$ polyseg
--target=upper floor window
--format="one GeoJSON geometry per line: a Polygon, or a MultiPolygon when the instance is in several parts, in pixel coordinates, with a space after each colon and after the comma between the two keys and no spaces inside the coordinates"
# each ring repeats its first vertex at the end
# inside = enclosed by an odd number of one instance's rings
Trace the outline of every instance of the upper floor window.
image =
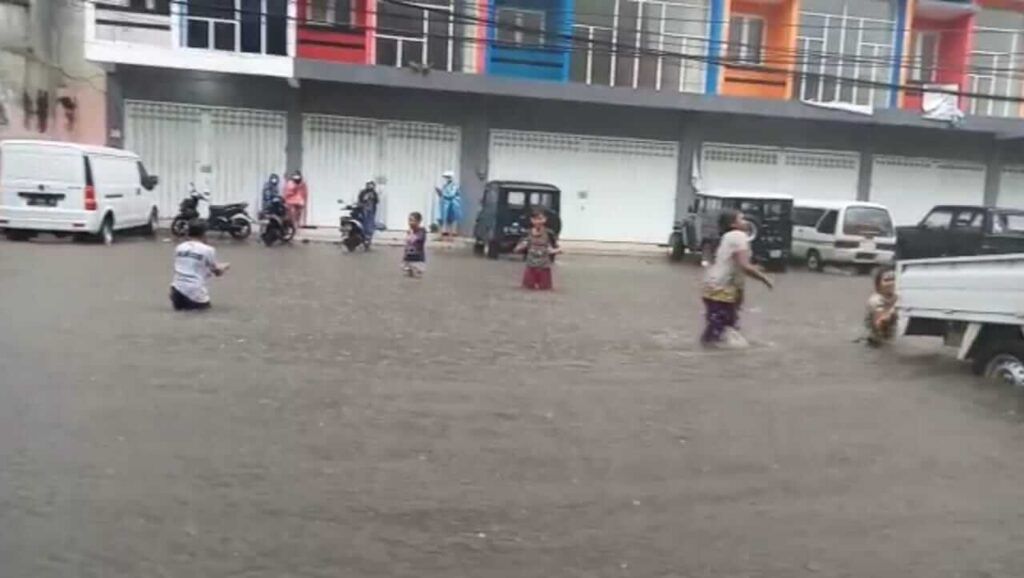
{"type": "Polygon", "coordinates": [[[912,66],[910,72],[910,81],[925,84],[936,82],[937,63],[939,58],[940,32],[933,31],[914,32],[912,43],[912,66]]]}
{"type": "Polygon", "coordinates": [[[188,0],[185,9],[185,47],[236,52],[287,55],[287,3],[293,0],[188,0]]]}
{"type": "Polygon", "coordinates": [[[1024,12],[983,7],[975,16],[974,29],[965,90],[970,93],[993,96],[998,98],[965,98],[967,112],[972,114],[1007,117],[1020,116],[1020,104],[1016,100],[1024,95],[1024,85],[1020,82],[1019,71],[1022,65],[1022,48],[1024,44],[1024,12]]]}
{"type": "Polygon", "coordinates": [[[353,25],[355,21],[352,0],[308,0],[306,7],[306,24],[311,25],[332,27],[353,25]]]}
{"type": "Polygon", "coordinates": [[[745,65],[762,65],[763,42],[765,21],[762,17],[739,14],[735,14],[730,18],[729,27],[729,39],[726,57],[729,62],[745,65]]]}
{"type": "Polygon", "coordinates": [[[703,92],[704,86],[710,24],[710,0],[576,0],[573,27],[573,43],[570,60],[570,78],[576,82],[680,92],[703,92]]]}
{"type": "Polygon", "coordinates": [[[890,90],[887,86],[895,66],[896,15],[899,3],[892,0],[802,0],[795,66],[797,86],[793,97],[816,102],[832,102],[881,107],[888,106],[890,90]]]}
{"type": "Polygon", "coordinates": [[[379,2],[377,8],[376,64],[400,67],[412,66],[452,71],[459,69],[461,64],[459,60],[461,43],[465,36],[460,31],[455,12],[455,0],[418,0],[406,3],[379,2]]]}
{"type": "Polygon", "coordinates": [[[496,37],[499,44],[508,46],[521,47],[543,47],[545,43],[545,27],[546,21],[545,12],[538,10],[530,10],[506,7],[499,7],[496,13],[496,37]]]}
{"type": "Polygon", "coordinates": [[[130,0],[129,7],[136,11],[145,12],[150,12],[160,14],[170,14],[170,4],[171,0],[130,0]]]}

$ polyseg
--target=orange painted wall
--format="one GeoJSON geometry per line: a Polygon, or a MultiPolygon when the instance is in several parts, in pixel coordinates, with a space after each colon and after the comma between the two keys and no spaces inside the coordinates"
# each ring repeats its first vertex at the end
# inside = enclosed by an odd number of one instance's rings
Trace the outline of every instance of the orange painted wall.
{"type": "MultiPolygon", "coordinates": [[[[744,0],[731,0],[726,14],[745,14],[764,18],[766,34],[765,45],[763,49],[762,66],[732,66],[727,63],[723,65],[721,95],[782,100],[790,98],[793,90],[793,63],[796,46],[797,0],[783,0],[776,4],[744,0]]],[[[727,39],[729,32],[726,24],[723,38],[727,39]]]]}

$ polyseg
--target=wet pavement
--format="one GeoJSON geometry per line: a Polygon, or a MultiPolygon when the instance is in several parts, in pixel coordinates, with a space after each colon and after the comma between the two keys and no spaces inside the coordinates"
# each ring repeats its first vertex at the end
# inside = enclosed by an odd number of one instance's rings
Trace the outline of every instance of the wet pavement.
{"type": "Polygon", "coordinates": [[[699,350],[698,268],[655,258],[563,257],[556,270],[554,294],[529,294],[516,289],[521,264],[476,259],[466,250],[432,251],[424,280],[401,279],[397,249],[348,256],[329,244],[268,248],[223,242],[217,248],[234,269],[213,284],[214,310],[204,314],[174,314],[166,298],[171,244],[131,239],[109,248],[61,243],[0,244],[0,575],[7,577],[674,577],[1018,577],[1024,574],[1024,394],[978,380],[934,340],[872,352],[852,343],[870,285],[866,278],[793,272],[779,277],[775,293],[754,287],[743,323],[755,346],[740,356],[699,350]]]}

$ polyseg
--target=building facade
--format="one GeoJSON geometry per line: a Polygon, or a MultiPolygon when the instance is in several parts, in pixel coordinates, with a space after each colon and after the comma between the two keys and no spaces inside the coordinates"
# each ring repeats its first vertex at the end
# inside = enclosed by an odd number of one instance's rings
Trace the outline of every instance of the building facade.
{"type": "Polygon", "coordinates": [[[106,69],[106,140],[140,153],[160,179],[161,210],[168,217],[191,182],[203,183],[219,200],[255,200],[267,174],[302,169],[310,186],[309,222],[322,227],[337,224],[338,199],[351,199],[367,180],[376,179],[384,193],[383,218],[389,228],[402,228],[409,211],[434,212],[434,186],[444,170],[456,171],[467,202],[467,229],[487,179],[545,180],[561,188],[566,238],[606,241],[663,242],[696,191],[723,188],[791,193],[797,197],[874,200],[891,205],[900,224],[915,222],[935,203],[984,203],[1024,207],[1024,133],[1020,37],[1024,32],[1024,1],[992,0],[92,0],[84,3],[85,56],[106,69]],[[931,120],[936,104],[963,111],[931,120]]]}
{"type": "Polygon", "coordinates": [[[68,3],[45,0],[0,0],[0,138],[36,138],[68,140],[100,145],[107,139],[105,73],[97,64],[86,61],[83,50],[85,33],[81,7],[68,3]]]}

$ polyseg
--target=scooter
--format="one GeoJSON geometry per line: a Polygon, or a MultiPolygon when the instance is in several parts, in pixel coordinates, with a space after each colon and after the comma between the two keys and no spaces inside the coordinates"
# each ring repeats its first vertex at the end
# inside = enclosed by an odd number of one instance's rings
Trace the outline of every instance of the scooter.
{"type": "MultiPolygon", "coordinates": [[[[207,230],[212,231],[228,232],[233,238],[240,240],[246,239],[251,233],[252,218],[247,213],[248,202],[241,202],[224,205],[209,205],[210,213],[207,223],[207,230]]],[[[194,183],[190,183],[189,195],[180,203],[179,213],[172,222],[171,231],[177,237],[183,237],[187,235],[189,222],[200,217],[198,205],[201,200],[209,203],[209,192],[200,193],[195,187],[194,183]]]]}
{"type": "Polygon", "coordinates": [[[363,221],[364,217],[363,208],[357,204],[345,204],[345,201],[339,199],[338,203],[342,205],[339,228],[341,232],[341,244],[350,252],[354,251],[361,246],[369,250],[370,242],[365,234],[363,221]]]}
{"type": "Polygon", "coordinates": [[[283,199],[279,194],[269,198],[267,203],[259,215],[261,228],[260,237],[264,244],[269,247],[278,242],[289,242],[295,235],[296,229],[289,215],[283,199]]]}

